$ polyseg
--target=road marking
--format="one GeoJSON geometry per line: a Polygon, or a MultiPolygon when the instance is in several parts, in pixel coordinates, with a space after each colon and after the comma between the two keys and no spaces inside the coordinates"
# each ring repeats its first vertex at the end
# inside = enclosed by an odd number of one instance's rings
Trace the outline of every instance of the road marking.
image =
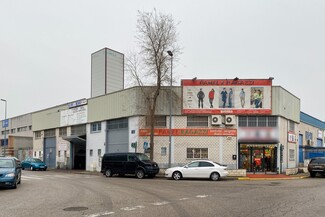
{"type": "Polygon", "coordinates": [[[31,176],[22,176],[20,177],[24,180],[32,179],[36,179],[40,180],[43,179],[43,178],[31,176]]]}
{"type": "Polygon", "coordinates": [[[87,215],[84,217],[98,217],[102,216],[116,214],[114,212],[110,212],[106,211],[108,212],[103,212],[97,213],[95,214],[87,215]]]}
{"type": "Polygon", "coordinates": [[[198,195],[195,197],[200,198],[204,198],[209,196],[207,195],[198,195]]]}
{"type": "Polygon", "coordinates": [[[190,199],[188,198],[182,198],[178,200],[180,200],[181,201],[190,199]]]}
{"type": "Polygon", "coordinates": [[[144,206],[140,205],[132,207],[126,207],[120,208],[121,210],[128,211],[132,211],[133,210],[145,208],[144,206]]]}
{"type": "Polygon", "coordinates": [[[159,206],[168,204],[171,202],[163,201],[161,202],[151,203],[152,205],[159,206]]]}

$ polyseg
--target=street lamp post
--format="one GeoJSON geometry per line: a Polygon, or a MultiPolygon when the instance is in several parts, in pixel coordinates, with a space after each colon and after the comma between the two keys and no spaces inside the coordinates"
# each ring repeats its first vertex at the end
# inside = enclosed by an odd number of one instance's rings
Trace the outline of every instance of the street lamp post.
{"type": "Polygon", "coordinates": [[[4,125],[5,129],[4,134],[4,154],[6,157],[6,144],[7,146],[6,140],[6,136],[7,122],[7,101],[4,99],[2,99],[0,100],[5,102],[5,118],[4,122],[5,121],[4,125]]]}
{"type": "Polygon", "coordinates": [[[171,58],[171,70],[170,85],[170,89],[169,106],[169,153],[168,166],[170,169],[171,165],[171,145],[172,129],[172,123],[171,125],[172,119],[172,78],[173,62],[173,55],[172,51],[167,51],[168,54],[171,58]]]}

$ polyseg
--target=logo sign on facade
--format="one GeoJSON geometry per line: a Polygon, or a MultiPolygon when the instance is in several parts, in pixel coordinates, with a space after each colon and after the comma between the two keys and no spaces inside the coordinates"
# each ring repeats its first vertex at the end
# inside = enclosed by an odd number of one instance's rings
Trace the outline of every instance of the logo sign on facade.
{"type": "Polygon", "coordinates": [[[321,130],[318,130],[318,138],[321,139],[322,139],[323,135],[322,137],[323,134],[321,130]]]}
{"type": "Polygon", "coordinates": [[[144,142],[143,147],[145,150],[149,149],[150,147],[148,142],[144,142]]]}
{"type": "Polygon", "coordinates": [[[181,81],[182,85],[183,105],[182,113],[185,114],[272,114],[271,105],[272,79],[254,79],[248,80],[244,79],[202,80],[194,80],[190,79],[181,81]]]}
{"type": "Polygon", "coordinates": [[[87,105],[83,105],[85,106],[81,106],[73,108],[66,110],[60,112],[60,126],[76,125],[79,124],[87,123],[87,105]]]}
{"type": "Polygon", "coordinates": [[[87,104],[87,100],[85,99],[81,99],[83,100],[79,100],[75,102],[69,103],[68,106],[70,108],[77,107],[82,105],[86,105],[87,104]]]}
{"type": "Polygon", "coordinates": [[[243,127],[245,128],[239,128],[238,131],[238,141],[241,142],[273,142],[277,143],[279,140],[279,136],[278,129],[276,128],[249,128],[243,127]]]}
{"type": "Polygon", "coordinates": [[[296,136],[296,134],[292,132],[288,132],[288,142],[295,143],[297,139],[296,136]]]}
{"type": "Polygon", "coordinates": [[[9,124],[9,119],[6,119],[2,121],[2,128],[8,128],[9,124]]]}

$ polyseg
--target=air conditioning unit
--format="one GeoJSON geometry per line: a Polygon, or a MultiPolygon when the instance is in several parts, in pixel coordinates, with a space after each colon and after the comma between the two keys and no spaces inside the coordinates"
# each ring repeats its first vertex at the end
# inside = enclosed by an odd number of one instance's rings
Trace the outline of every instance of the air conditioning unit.
{"type": "Polygon", "coordinates": [[[227,115],[226,114],[225,119],[224,121],[226,125],[235,125],[236,121],[235,119],[235,115],[227,115]]]}
{"type": "Polygon", "coordinates": [[[222,123],[222,116],[220,115],[212,115],[211,118],[211,125],[221,125],[222,123]]]}

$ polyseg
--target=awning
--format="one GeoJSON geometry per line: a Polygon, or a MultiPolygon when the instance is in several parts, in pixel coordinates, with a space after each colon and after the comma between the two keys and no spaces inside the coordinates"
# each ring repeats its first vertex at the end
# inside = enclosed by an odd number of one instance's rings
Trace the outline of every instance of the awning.
{"type": "Polygon", "coordinates": [[[73,136],[64,136],[61,138],[75,144],[86,144],[86,140],[83,138],[79,136],[71,135],[73,136]]]}

